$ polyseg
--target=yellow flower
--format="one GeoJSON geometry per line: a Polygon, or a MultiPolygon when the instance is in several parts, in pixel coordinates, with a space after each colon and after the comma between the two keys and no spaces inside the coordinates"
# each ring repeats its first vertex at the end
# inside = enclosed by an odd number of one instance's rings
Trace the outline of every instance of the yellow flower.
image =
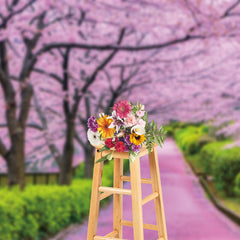
{"type": "Polygon", "coordinates": [[[97,120],[98,126],[99,124],[98,130],[100,133],[103,139],[104,138],[112,138],[114,134],[115,130],[115,126],[114,128],[109,128],[110,125],[113,121],[113,119],[108,119],[108,116],[107,115],[103,115],[102,117],[97,120]]]}
{"type": "Polygon", "coordinates": [[[145,141],[146,139],[144,135],[137,135],[136,133],[132,133],[131,135],[130,133],[130,142],[136,145],[139,145],[145,141]]]}

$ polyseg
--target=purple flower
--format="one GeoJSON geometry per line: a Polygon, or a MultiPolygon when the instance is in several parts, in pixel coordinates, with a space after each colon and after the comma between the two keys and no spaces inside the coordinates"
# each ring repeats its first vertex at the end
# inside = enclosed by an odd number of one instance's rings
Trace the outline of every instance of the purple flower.
{"type": "Polygon", "coordinates": [[[134,145],[133,143],[132,147],[131,147],[134,152],[139,152],[141,148],[141,145],[134,145]]]}
{"type": "Polygon", "coordinates": [[[125,141],[126,145],[130,146],[131,144],[130,140],[130,136],[128,134],[125,138],[125,141]]]}
{"type": "Polygon", "coordinates": [[[88,120],[88,125],[89,129],[93,132],[97,132],[97,130],[99,126],[96,120],[96,117],[95,116],[91,116],[88,120]]]}
{"type": "Polygon", "coordinates": [[[129,146],[125,145],[125,152],[129,152],[129,146]]]}

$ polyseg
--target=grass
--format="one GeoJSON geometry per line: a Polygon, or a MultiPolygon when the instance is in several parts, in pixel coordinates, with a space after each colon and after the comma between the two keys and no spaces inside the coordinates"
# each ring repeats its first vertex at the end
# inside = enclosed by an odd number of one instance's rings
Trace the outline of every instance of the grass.
{"type": "Polygon", "coordinates": [[[225,199],[221,199],[221,203],[225,205],[225,206],[239,215],[240,215],[240,198],[223,198],[225,199]]]}

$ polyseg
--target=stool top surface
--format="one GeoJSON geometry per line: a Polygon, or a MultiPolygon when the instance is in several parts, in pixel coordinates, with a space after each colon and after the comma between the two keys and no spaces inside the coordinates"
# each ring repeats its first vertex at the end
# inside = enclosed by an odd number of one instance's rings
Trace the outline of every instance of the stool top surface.
{"type": "MultiPolygon", "coordinates": [[[[102,156],[104,156],[112,152],[113,152],[113,158],[129,159],[129,153],[127,152],[117,152],[117,151],[113,149],[111,150],[112,149],[108,150],[102,152],[102,156]]],[[[148,154],[148,148],[147,150],[146,145],[143,145],[141,148],[141,149],[137,157],[141,157],[147,154],[148,154]]],[[[100,150],[103,146],[104,145],[99,145],[97,146],[93,146],[97,149],[95,150],[100,150]]],[[[159,144],[154,143],[153,149],[159,144]]]]}

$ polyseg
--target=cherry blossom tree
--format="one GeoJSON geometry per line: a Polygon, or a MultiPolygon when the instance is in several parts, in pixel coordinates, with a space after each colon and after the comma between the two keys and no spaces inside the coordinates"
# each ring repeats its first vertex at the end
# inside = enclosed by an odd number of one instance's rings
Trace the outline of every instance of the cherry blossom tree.
{"type": "MultiPolygon", "coordinates": [[[[240,1],[232,0],[215,1],[201,0],[144,1],[124,0],[111,1],[49,0],[40,1],[34,0],[6,0],[1,4],[0,21],[0,93],[1,117],[0,154],[7,164],[10,185],[19,184],[24,187],[24,164],[25,154],[37,149],[37,154],[41,155],[40,148],[49,151],[59,164],[61,171],[61,183],[69,184],[71,180],[70,170],[74,151],[73,138],[75,134],[75,122],[79,111],[85,111],[83,106],[79,108],[82,100],[91,97],[90,87],[110,86],[105,72],[110,59],[112,65],[127,68],[138,66],[146,70],[151,81],[145,88],[134,92],[129,96],[129,100],[139,98],[150,110],[154,105],[156,115],[163,121],[176,117],[180,119],[210,119],[217,116],[224,117],[234,114],[233,119],[238,122],[236,108],[239,96],[237,90],[239,86],[236,82],[237,72],[236,61],[227,61],[226,53],[231,54],[231,50],[238,49],[240,1]],[[224,66],[235,66],[234,73],[224,77],[219,68],[221,60],[224,66]],[[147,60],[146,55],[154,55],[157,48],[157,54],[154,59],[147,60]],[[213,89],[217,80],[220,89],[213,89]],[[216,96],[220,103],[216,107],[216,96]],[[224,47],[225,51],[219,51],[224,47]]],[[[113,76],[121,81],[120,75],[113,76]]]]}

